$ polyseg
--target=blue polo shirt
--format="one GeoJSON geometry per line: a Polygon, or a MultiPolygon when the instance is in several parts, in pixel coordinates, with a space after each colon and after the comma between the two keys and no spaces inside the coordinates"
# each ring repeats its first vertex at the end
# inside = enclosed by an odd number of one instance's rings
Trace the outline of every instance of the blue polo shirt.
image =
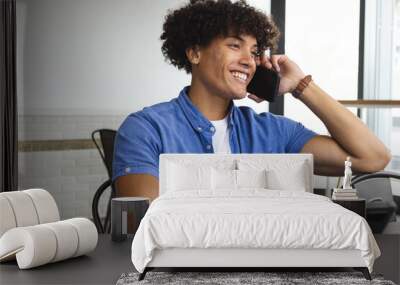
{"type": "MultiPolygon", "coordinates": [[[[215,130],[212,124],[192,103],[187,94],[189,87],[185,87],[180,93],[178,97],[168,102],[160,103],[143,109],[128,116],[121,125],[116,135],[113,165],[113,180],[120,176],[131,174],[149,174],[158,178],[159,172],[159,154],[164,153],[213,153],[212,138],[215,130]]],[[[316,133],[306,128],[300,123],[285,117],[265,112],[258,115],[253,109],[244,106],[238,107],[231,103],[228,125],[230,134],[230,148],[232,153],[298,153],[302,148],[316,133]]]]}

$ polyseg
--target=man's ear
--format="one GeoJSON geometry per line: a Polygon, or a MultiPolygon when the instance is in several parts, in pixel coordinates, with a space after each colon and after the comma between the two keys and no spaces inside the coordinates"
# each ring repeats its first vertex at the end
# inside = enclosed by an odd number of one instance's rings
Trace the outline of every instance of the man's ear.
{"type": "Polygon", "coordinates": [[[197,45],[193,47],[191,47],[186,49],[186,55],[188,59],[191,64],[196,65],[200,62],[200,49],[197,45]]]}
{"type": "Polygon", "coordinates": [[[265,51],[260,52],[258,56],[256,57],[255,62],[256,60],[256,65],[259,66],[264,60],[265,55],[266,57],[266,53],[268,52],[268,55],[267,56],[269,56],[269,49],[268,51],[267,50],[263,50],[265,51]]]}

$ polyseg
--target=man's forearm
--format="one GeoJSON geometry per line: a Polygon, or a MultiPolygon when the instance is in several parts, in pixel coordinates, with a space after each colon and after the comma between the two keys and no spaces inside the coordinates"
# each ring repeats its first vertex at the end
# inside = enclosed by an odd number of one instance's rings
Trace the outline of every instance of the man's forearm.
{"type": "Polygon", "coordinates": [[[310,108],[312,112],[320,118],[327,128],[332,138],[347,152],[354,158],[358,160],[362,163],[370,163],[374,164],[374,168],[383,168],[390,159],[390,153],[384,145],[368,128],[363,122],[346,108],[330,96],[312,81],[303,92],[299,99],[310,108]]]}

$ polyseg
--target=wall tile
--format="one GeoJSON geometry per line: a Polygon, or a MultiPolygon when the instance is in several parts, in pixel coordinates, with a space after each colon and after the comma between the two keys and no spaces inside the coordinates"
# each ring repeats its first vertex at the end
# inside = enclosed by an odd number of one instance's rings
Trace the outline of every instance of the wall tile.
{"type": "MultiPolygon", "coordinates": [[[[91,218],[91,205],[94,194],[98,188],[108,177],[106,170],[97,149],[86,149],[84,150],[48,151],[26,152],[20,152],[18,160],[19,164],[19,189],[36,188],[43,188],[49,191],[55,198],[63,218],[71,218],[77,215],[91,218]]],[[[29,116],[19,116],[18,120],[19,128],[18,136],[20,141],[35,140],[84,139],[89,139],[93,130],[103,128],[117,129],[126,116],[64,116],[29,116]]],[[[104,214],[108,199],[108,193],[100,200],[100,212],[104,214]]]]}

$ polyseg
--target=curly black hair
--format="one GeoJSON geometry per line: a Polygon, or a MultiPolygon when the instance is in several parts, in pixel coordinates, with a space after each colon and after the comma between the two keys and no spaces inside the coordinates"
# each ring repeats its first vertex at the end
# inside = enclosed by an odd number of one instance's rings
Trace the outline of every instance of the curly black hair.
{"type": "Polygon", "coordinates": [[[171,11],[166,15],[163,27],[163,32],[160,38],[163,42],[162,47],[162,52],[166,60],[179,69],[184,68],[187,73],[191,73],[191,64],[186,56],[186,49],[197,46],[205,47],[214,39],[219,36],[240,35],[244,34],[254,36],[257,42],[259,53],[268,49],[275,50],[279,35],[279,31],[273,21],[262,12],[248,5],[245,0],[241,0],[232,3],[230,0],[192,0],[181,8],[171,11]]]}

